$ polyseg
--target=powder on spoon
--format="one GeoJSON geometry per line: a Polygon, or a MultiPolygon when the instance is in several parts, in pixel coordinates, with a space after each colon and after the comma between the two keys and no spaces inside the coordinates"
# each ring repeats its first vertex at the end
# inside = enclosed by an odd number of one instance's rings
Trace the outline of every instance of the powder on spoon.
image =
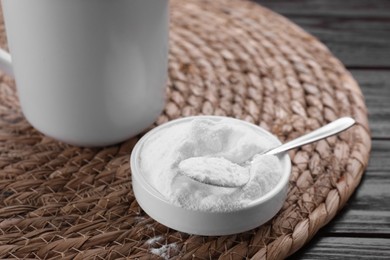
{"type": "Polygon", "coordinates": [[[180,162],[178,166],[180,173],[185,175],[193,179],[202,183],[223,187],[236,187],[241,186],[247,183],[250,176],[248,167],[243,167],[230,161],[220,157],[191,157],[180,162]]]}
{"type": "Polygon", "coordinates": [[[140,169],[145,176],[146,180],[169,201],[175,205],[194,210],[213,211],[224,212],[239,209],[269,192],[278,182],[281,177],[282,172],[280,163],[277,157],[272,155],[256,155],[274,146],[271,141],[247,125],[230,119],[214,118],[216,119],[195,119],[175,124],[154,133],[143,145],[140,155],[140,169]],[[184,175],[181,171],[186,170],[192,170],[188,167],[194,167],[194,161],[198,164],[196,168],[205,171],[205,179],[208,171],[220,171],[209,174],[215,178],[221,178],[214,181],[223,183],[231,178],[246,178],[246,184],[235,188],[214,186],[194,180],[184,175]],[[235,177],[231,176],[238,168],[240,172],[235,177]],[[219,166],[211,165],[217,161],[219,166]],[[247,162],[253,159],[252,163],[247,162]]]}

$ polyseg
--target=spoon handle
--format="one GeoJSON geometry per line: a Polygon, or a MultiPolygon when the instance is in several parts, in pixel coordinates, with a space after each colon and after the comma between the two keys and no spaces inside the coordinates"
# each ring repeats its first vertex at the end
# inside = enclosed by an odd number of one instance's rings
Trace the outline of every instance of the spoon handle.
{"type": "Polygon", "coordinates": [[[355,124],[355,120],[349,117],[342,117],[328,124],[309,133],[293,140],[266,152],[263,154],[273,155],[290,150],[294,148],[298,147],[320,140],[338,133],[347,129],[355,124]]]}

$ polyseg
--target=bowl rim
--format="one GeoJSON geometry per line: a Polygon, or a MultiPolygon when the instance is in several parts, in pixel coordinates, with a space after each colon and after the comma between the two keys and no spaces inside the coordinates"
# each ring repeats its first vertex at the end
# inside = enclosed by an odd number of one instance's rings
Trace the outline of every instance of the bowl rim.
{"type": "MultiPolygon", "coordinates": [[[[281,145],[282,144],[278,138],[274,135],[260,126],[254,124],[240,119],[226,116],[204,115],[199,115],[197,116],[193,116],[183,117],[166,122],[152,129],[140,138],[133,148],[130,157],[131,176],[139,182],[147,192],[157,199],[163,202],[182,209],[195,212],[208,212],[210,211],[197,210],[181,207],[172,203],[162,194],[146,180],[146,178],[141,174],[141,170],[139,166],[139,156],[145,142],[158,131],[176,124],[181,123],[199,118],[219,120],[225,119],[239,122],[252,128],[257,132],[261,132],[264,136],[277,145],[281,145]]],[[[256,207],[270,200],[283,191],[284,187],[288,184],[291,173],[291,158],[287,152],[283,152],[278,155],[277,156],[282,165],[283,172],[281,177],[277,184],[272,189],[262,196],[252,201],[243,207],[227,211],[228,212],[235,212],[256,207]]],[[[217,214],[222,212],[216,211],[217,214]]]]}

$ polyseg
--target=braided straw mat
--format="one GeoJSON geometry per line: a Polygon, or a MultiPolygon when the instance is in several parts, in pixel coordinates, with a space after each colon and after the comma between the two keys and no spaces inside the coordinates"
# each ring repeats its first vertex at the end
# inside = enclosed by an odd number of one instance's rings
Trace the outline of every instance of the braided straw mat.
{"type": "MultiPolygon", "coordinates": [[[[190,258],[197,259],[282,259],[295,252],[311,239],[319,229],[331,220],[344,205],[359,183],[368,160],[371,145],[365,104],[359,87],[342,65],[323,44],[286,19],[254,3],[237,0],[196,0],[171,1],[171,41],[166,108],[155,125],[180,117],[200,114],[229,116],[249,121],[268,129],[284,142],[317,128],[339,117],[349,115],[355,118],[358,124],[346,132],[290,152],[293,166],[287,199],[281,211],[271,220],[262,226],[247,232],[231,236],[209,237],[194,236],[172,230],[158,223],[146,215],[137,204],[132,190],[129,157],[132,148],[141,135],[118,145],[100,149],[79,148],[58,142],[42,135],[32,128],[22,116],[15,90],[15,82],[2,74],[0,80],[0,258],[107,259],[126,257],[130,259],[190,258]]],[[[4,29],[2,25],[1,42],[6,47],[4,29]]]]}

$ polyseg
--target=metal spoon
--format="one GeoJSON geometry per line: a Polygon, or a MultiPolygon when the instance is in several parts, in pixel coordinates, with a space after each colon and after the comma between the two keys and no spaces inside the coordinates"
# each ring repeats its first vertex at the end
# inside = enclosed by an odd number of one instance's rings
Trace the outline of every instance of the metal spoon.
{"type": "MultiPolygon", "coordinates": [[[[232,188],[244,186],[249,180],[249,169],[229,161],[223,158],[203,157],[193,157],[182,161],[179,165],[179,171],[184,175],[198,182],[215,186],[232,188]],[[226,172],[227,169],[233,169],[235,172],[226,172]],[[216,174],[223,171],[227,174],[216,174]]],[[[260,155],[273,155],[288,151],[295,148],[317,141],[336,134],[349,128],[355,124],[355,120],[349,117],[342,117],[330,123],[307,134],[292,140],[286,143],[261,153],[260,155]]]]}

